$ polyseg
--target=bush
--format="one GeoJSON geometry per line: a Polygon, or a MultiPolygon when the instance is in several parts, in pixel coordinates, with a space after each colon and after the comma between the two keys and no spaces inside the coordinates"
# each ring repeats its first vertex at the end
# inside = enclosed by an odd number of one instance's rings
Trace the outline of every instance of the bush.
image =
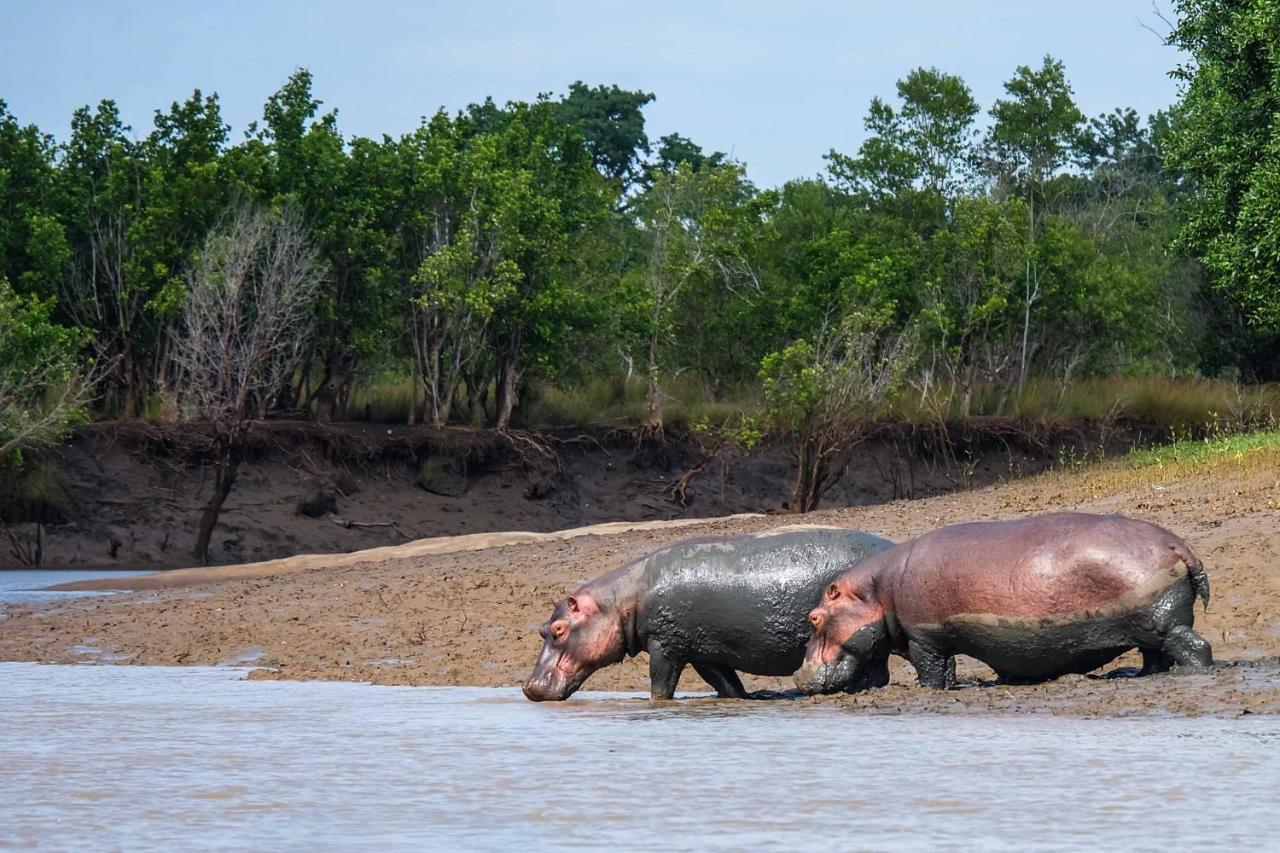
{"type": "Polygon", "coordinates": [[[21,464],[22,450],[55,444],[71,425],[82,418],[92,390],[91,363],[82,357],[88,338],[82,330],[63,327],[52,321],[53,301],[18,295],[5,280],[0,279],[0,463],[21,464]]]}

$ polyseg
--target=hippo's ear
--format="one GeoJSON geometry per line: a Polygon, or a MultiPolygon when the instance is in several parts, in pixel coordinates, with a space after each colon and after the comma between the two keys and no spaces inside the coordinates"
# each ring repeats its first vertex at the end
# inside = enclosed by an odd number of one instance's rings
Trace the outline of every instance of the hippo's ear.
{"type": "Polygon", "coordinates": [[[583,593],[569,596],[566,600],[566,606],[569,612],[573,616],[590,616],[598,611],[599,608],[595,601],[590,595],[583,593]]]}

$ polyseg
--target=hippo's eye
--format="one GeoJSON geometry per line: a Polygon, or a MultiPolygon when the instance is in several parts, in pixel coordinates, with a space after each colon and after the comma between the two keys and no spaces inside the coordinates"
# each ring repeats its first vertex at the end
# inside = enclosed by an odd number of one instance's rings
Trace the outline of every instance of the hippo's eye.
{"type": "Polygon", "coordinates": [[[551,632],[554,637],[561,640],[568,632],[568,626],[563,622],[557,622],[551,625],[551,632]]]}
{"type": "Polygon", "coordinates": [[[828,586],[826,593],[826,597],[828,601],[834,601],[840,597],[840,592],[838,587],[834,582],[828,586]]]}

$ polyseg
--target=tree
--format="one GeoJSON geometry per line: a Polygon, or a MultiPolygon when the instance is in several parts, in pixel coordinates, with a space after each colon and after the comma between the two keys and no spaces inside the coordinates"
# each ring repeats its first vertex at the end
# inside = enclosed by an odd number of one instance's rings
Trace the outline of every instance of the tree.
{"type": "Polygon", "coordinates": [[[832,329],[823,330],[814,344],[802,339],[764,358],[760,372],[771,428],[793,439],[797,473],[792,492],[792,509],[800,513],[816,509],[823,495],[840,479],[856,448],[865,438],[874,414],[883,401],[901,387],[915,354],[911,331],[893,332],[886,314],[851,313],[832,329]]]}
{"type": "Polygon", "coordinates": [[[728,159],[727,155],[722,152],[705,153],[700,145],[692,140],[677,133],[671,133],[660,138],[656,155],[653,162],[648,166],[648,181],[652,182],[654,175],[660,173],[670,174],[682,163],[687,163],[696,173],[706,167],[715,168],[725,164],[728,159]]]}
{"type": "Polygon", "coordinates": [[[503,224],[504,256],[514,262],[520,272],[513,295],[496,308],[491,327],[495,373],[495,427],[503,431],[509,426],[520,390],[532,375],[553,379],[576,357],[575,343],[598,311],[588,292],[589,272],[580,268],[585,256],[577,251],[610,222],[614,188],[600,175],[578,131],[556,120],[553,103],[542,100],[529,104],[514,102],[507,105],[507,121],[500,133],[493,136],[494,154],[502,168],[500,220],[503,224]]]}
{"type": "MultiPolygon", "coordinates": [[[[1021,65],[1004,85],[1007,97],[996,101],[990,112],[993,123],[987,139],[989,164],[1000,184],[1021,190],[1028,202],[1028,233],[1031,244],[1037,241],[1038,219],[1044,205],[1044,191],[1050,177],[1067,162],[1084,118],[1074,102],[1063,63],[1046,55],[1039,70],[1021,65]]],[[[1018,387],[1021,392],[1026,380],[1029,363],[1029,346],[1032,312],[1042,293],[1034,253],[1027,260],[1024,280],[1022,345],[1019,357],[1018,387]]]]}
{"type": "Polygon", "coordinates": [[[626,187],[639,176],[640,157],[649,152],[649,141],[644,129],[643,107],[654,100],[654,94],[622,89],[616,85],[590,87],[579,80],[570,85],[568,93],[553,105],[559,121],[577,130],[601,173],[626,187]]]}
{"type": "MultiPolygon", "coordinates": [[[[957,201],[949,225],[935,234],[927,249],[933,257],[934,274],[925,283],[921,323],[932,357],[928,368],[941,370],[951,390],[960,392],[960,415],[968,418],[979,382],[997,382],[1008,374],[1007,368],[1017,355],[1015,306],[1017,288],[1030,248],[1021,225],[1026,216],[1025,205],[1018,199],[1001,202],[978,196],[957,201]]],[[[933,378],[927,369],[922,379],[928,384],[933,378]]]]}
{"type": "Polygon", "coordinates": [[[46,296],[55,294],[64,272],[68,254],[66,240],[60,225],[52,216],[55,206],[56,146],[52,137],[42,133],[33,125],[21,125],[0,99],[0,278],[6,278],[20,293],[34,293],[46,296]]]}
{"type": "Polygon", "coordinates": [[[735,163],[695,171],[688,162],[681,162],[672,173],[659,173],[635,205],[644,251],[644,264],[633,272],[644,329],[649,406],[644,428],[655,437],[663,432],[662,379],[664,352],[670,345],[675,311],[690,287],[704,281],[708,287],[734,289],[756,283],[746,249],[752,230],[750,221],[740,214],[753,188],[746,182],[743,167],[735,163]]]}
{"type": "Polygon", "coordinates": [[[952,198],[962,190],[967,181],[974,135],[973,123],[979,108],[971,92],[961,78],[930,68],[916,68],[896,84],[900,105],[897,109],[877,97],[872,100],[864,125],[869,137],[861,146],[857,157],[850,157],[833,150],[827,156],[830,172],[839,184],[882,200],[915,189],[943,198],[952,198]]]}
{"type": "Polygon", "coordinates": [[[147,278],[135,262],[135,246],[139,241],[139,216],[145,208],[146,165],[138,145],[131,141],[114,102],[103,100],[93,112],[84,106],[73,113],[70,138],[64,147],[59,173],[70,252],[70,267],[61,286],[64,309],[79,326],[93,331],[100,351],[114,360],[115,368],[105,384],[104,405],[126,417],[139,417],[151,381],[153,349],[157,343],[157,330],[149,325],[155,292],[147,288],[147,278]]]}
{"type": "Polygon", "coordinates": [[[261,415],[297,369],[314,320],[312,309],[323,275],[317,251],[295,212],[273,212],[240,206],[210,233],[188,279],[188,289],[181,313],[181,327],[174,340],[173,356],[180,380],[178,390],[180,411],[205,423],[212,433],[215,474],[213,493],[200,519],[194,550],[194,557],[207,562],[212,532],[237,475],[250,422],[261,415]]]}
{"type": "Polygon", "coordinates": [[[0,278],[0,469],[18,459],[23,450],[55,444],[69,427],[86,414],[85,407],[92,399],[95,375],[92,361],[84,356],[89,337],[84,331],[58,325],[52,320],[53,300],[17,294],[4,278],[0,278]]]}
{"type": "Polygon", "coordinates": [[[1191,57],[1172,75],[1181,83],[1181,100],[1175,111],[1181,120],[1169,140],[1168,163],[1191,184],[1194,193],[1179,244],[1207,267],[1210,285],[1238,306],[1254,333],[1280,340],[1280,1],[1210,2],[1203,0],[1177,0],[1178,22],[1168,40],[1191,57]]]}

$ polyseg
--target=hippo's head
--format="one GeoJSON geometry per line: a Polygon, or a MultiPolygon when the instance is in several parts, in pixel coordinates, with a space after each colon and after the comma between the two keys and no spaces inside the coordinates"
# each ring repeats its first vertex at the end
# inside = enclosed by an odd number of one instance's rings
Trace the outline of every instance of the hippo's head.
{"type": "Polygon", "coordinates": [[[803,664],[794,676],[797,688],[806,694],[848,692],[886,685],[889,679],[887,664],[889,645],[884,611],[865,582],[842,576],[825,589],[822,602],[808,614],[812,630],[803,664]]]}
{"type": "Polygon", "coordinates": [[[539,633],[545,639],[533,671],[523,686],[524,695],[533,701],[564,700],[573,694],[592,673],[603,667],[620,661],[625,655],[625,643],[620,620],[587,591],[581,590],[557,604],[550,619],[539,627],[539,633]]]}

